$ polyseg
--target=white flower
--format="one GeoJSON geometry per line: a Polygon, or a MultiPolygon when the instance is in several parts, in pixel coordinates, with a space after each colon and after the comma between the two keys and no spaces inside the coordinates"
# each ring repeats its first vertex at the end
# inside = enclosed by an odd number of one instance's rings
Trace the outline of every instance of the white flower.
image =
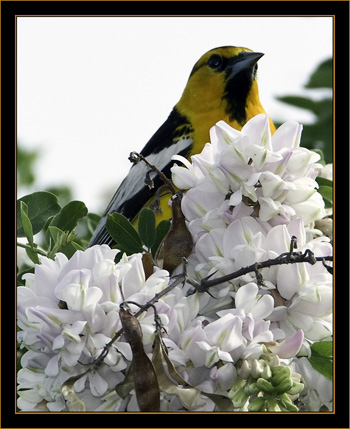
{"type": "MultiPolygon", "coordinates": [[[[142,255],[134,255],[128,258],[124,256],[118,264],[114,264],[114,258],[118,250],[112,250],[106,245],[91,247],[84,252],[78,250],[69,261],[64,255],[58,254],[53,261],[42,256],[40,265],[36,265],[34,274],[25,274],[26,286],[18,287],[18,324],[21,329],[18,334],[18,340],[29,350],[23,355],[18,380],[19,408],[23,410],[63,410],[65,406],[60,390],[63,383],[71,377],[84,373],[88,364],[93,362],[121,326],[118,313],[120,304],[124,299],[122,295],[132,300],[134,296],[142,296],[145,303],[167,285],[169,273],[163,270],[158,270],[146,280],[141,260],[142,255]]],[[[88,410],[103,409],[103,397],[114,390],[116,386],[124,380],[125,375],[121,372],[129,366],[132,359],[130,345],[121,341],[114,343],[103,363],[97,370],[89,372],[75,382],[75,389],[84,400],[88,410]],[[97,402],[94,397],[100,398],[97,402]]],[[[154,332],[154,316],[151,310],[152,316],[148,322],[154,332]]],[[[121,406],[122,400],[114,400],[115,405],[121,406]]],[[[168,321],[164,314],[162,322],[168,321]]]]}

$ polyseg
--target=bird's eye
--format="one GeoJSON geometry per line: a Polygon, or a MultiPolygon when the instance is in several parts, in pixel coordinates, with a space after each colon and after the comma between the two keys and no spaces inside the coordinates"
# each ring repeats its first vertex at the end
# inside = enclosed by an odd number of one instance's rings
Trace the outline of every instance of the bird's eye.
{"type": "Polygon", "coordinates": [[[216,69],[218,68],[222,65],[223,59],[221,56],[217,54],[213,54],[209,59],[207,63],[209,67],[214,68],[212,69],[216,69]]]}

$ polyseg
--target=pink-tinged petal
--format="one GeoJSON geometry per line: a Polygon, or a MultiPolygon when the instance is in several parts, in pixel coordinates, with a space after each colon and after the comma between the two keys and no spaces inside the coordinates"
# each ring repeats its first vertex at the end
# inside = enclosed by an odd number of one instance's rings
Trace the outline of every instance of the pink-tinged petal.
{"type": "Polygon", "coordinates": [[[287,359],[294,357],[299,351],[302,345],[304,338],[304,334],[302,330],[299,330],[292,336],[288,338],[284,341],[280,343],[276,343],[275,345],[268,345],[269,350],[274,354],[279,356],[280,358],[287,359]]]}

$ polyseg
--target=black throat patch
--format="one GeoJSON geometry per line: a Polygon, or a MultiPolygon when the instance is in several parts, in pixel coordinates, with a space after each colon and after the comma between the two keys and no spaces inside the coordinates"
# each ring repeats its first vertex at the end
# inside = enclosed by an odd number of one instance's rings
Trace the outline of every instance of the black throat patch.
{"type": "Polygon", "coordinates": [[[246,111],[246,104],[247,98],[251,88],[253,80],[255,77],[255,75],[251,69],[245,69],[230,79],[229,75],[225,88],[225,92],[223,98],[226,102],[226,112],[229,116],[230,121],[236,120],[239,124],[243,126],[245,124],[247,116],[246,111]]]}

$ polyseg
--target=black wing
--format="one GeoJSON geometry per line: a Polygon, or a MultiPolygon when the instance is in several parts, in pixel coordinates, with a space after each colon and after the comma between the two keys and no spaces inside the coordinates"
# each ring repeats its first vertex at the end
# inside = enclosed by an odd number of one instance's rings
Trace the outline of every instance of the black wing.
{"type": "MultiPolygon", "coordinates": [[[[106,222],[108,214],[115,212],[121,213],[130,220],[133,220],[154,194],[163,183],[157,174],[151,172],[151,177],[154,183],[154,188],[150,189],[144,182],[149,169],[144,162],[140,162],[132,166],[129,172],[117,190],[108,206],[95,231],[89,245],[89,246],[106,243],[113,246],[114,242],[106,230],[106,222]]],[[[192,139],[190,135],[192,128],[187,118],[179,114],[175,107],[168,118],[152,137],[140,153],[146,157],[149,162],[154,165],[168,177],[170,177],[170,169],[173,164],[171,160],[172,155],[177,154],[187,157],[192,147],[192,139]]]]}

